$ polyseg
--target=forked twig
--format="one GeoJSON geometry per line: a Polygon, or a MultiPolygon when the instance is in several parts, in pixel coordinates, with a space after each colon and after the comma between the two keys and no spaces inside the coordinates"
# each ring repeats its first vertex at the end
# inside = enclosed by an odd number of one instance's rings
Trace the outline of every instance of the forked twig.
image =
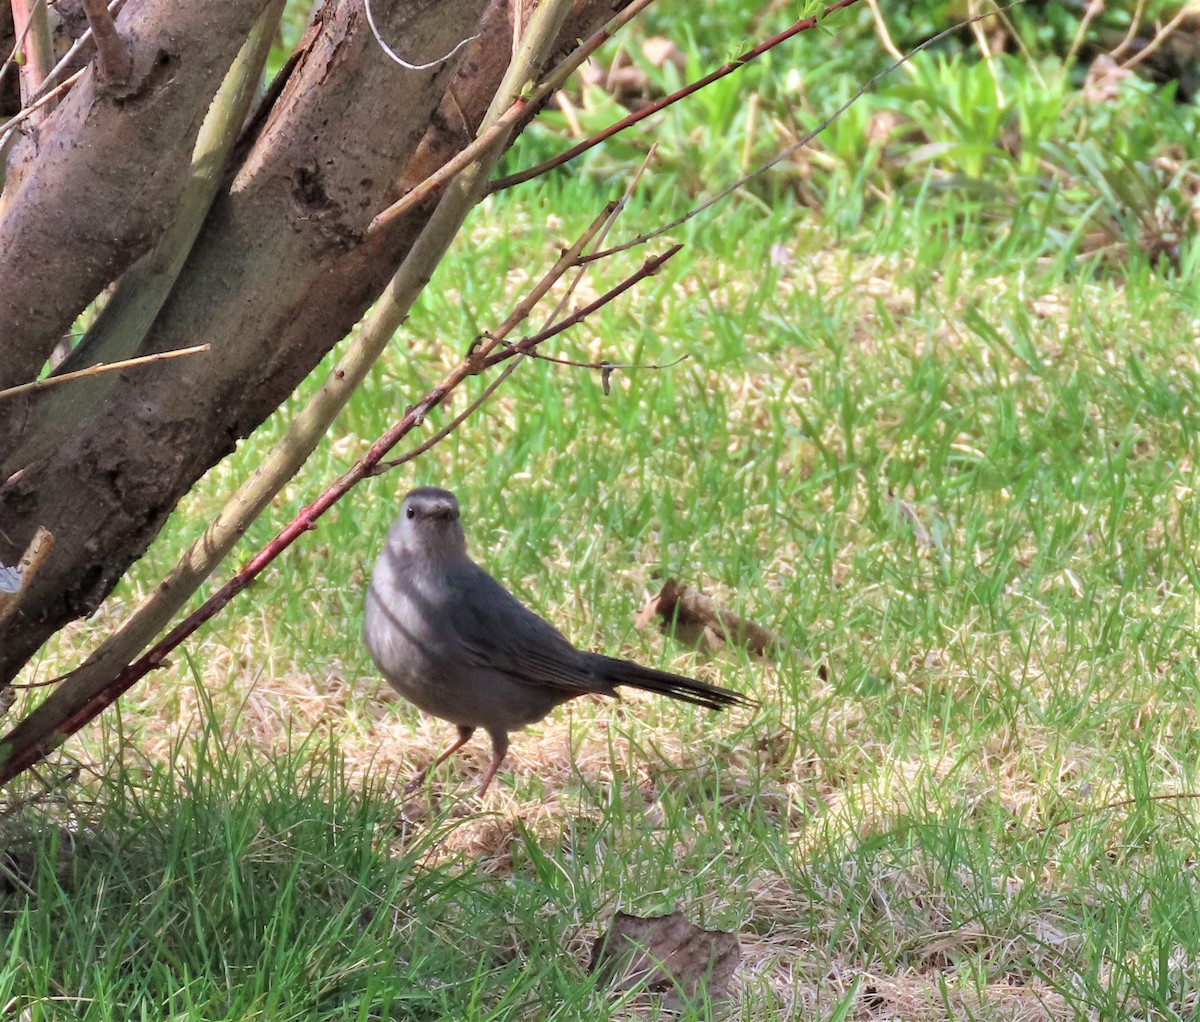
{"type": "Polygon", "coordinates": [[[653,0],[634,0],[607,25],[582,43],[556,66],[531,93],[528,98],[518,98],[489,125],[484,127],[474,141],[454,157],[390,206],[375,216],[368,230],[373,232],[385,227],[419,203],[437,191],[496,142],[499,137],[516,130],[536,111],[541,103],[552,95],[589,56],[653,0]]]}
{"type": "Polygon", "coordinates": [[[837,11],[855,4],[859,0],[839,0],[825,8],[821,14],[799,20],[785,30],[684,87],[632,113],[554,157],[533,167],[493,181],[488,185],[490,194],[530,180],[566,163],[621,131],[701,90],[711,84],[732,73],[751,61],[798,34],[813,29],[824,19],[837,11]]]}
{"type": "Polygon", "coordinates": [[[644,244],[676,229],[720,202],[813,141],[880,81],[924,51],[968,25],[992,17],[1001,15],[1027,1],[1014,0],[1007,5],[969,18],[928,38],[868,80],[813,129],[753,169],[675,219],[612,248],[593,253],[589,258],[602,259],[644,244]]]}

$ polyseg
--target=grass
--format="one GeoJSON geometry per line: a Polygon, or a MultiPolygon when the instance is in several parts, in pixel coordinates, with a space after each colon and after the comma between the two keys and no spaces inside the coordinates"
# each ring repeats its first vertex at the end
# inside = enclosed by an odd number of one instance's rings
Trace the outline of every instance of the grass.
{"type": "MultiPolygon", "coordinates": [[[[69,745],[47,778],[78,763],[83,778],[0,819],[7,844],[0,888],[0,1013],[30,1019],[657,1018],[661,1006],[649,993],[615,997],[586,974],[591,945],[617,909],[648,916],[680,907],[698,925],[739,932],[738,1017],[1066,1019],[1190,1018],[1200,997],[1196,803],[1197,433],[1196,283],[1186,238],[1176,267],[1157,263],[1130,238],[1120,257],[1087,250],[1066,205],[1015,203],[1004,231],[934,168],[902,182],[882,164],[855,185],[830,163],[820,207],[749,193],[679,231],[685,253],[554,350],[570,356],[648,363],[690,356],[672,370],[617,373],[608,397],[593,374],[527,363],[479,416],[406,473],[365,484],[183,653],[69,745]],[[400,704],[377,677],[358,639],[364,583],[403,490],[439,483],[459,493],[474,556],[577,642],[756,694],[760,709],[718,716],[660,699],[576,703],[520,735],[496,786],[480,804],[469,797],[488,750],[477,741],[411,800],[400,789],[451,733],[400,704]],[[632,615],[667,574],[689,581],[789,640],[779,661],[700,652],[632,626],[632,615]]],[[[384,361],[308,466],[247,538],[255,549],[360,452],[480,331],[494,324],[611,193],[592,172],[487,202],[384,361]]],[[[70,666],[155,579],[287,421],[295,402],[205,480],[105,608],[63,635],[29,674],[44,678],[70,666]]],[[[680,210],[685,170],[666,164],[625,217],[629,233],[680,210]]],[[[1024,179],[998,157],[979,173],[1016,194],[1024,179]]],[[[587,285],[599,291],[623,271],[604,266],[587,285]]]]}

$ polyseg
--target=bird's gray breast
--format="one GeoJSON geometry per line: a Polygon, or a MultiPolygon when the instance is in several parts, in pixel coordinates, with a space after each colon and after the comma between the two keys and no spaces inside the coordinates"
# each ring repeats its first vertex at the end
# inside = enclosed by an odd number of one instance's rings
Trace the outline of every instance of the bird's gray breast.
{"type": "Polygon", "coordinates": [[[378,559],[367,595],[364,631],[366,645],[385,678],[400,694],[424,711],[460,725],[512,731],[538,720],[573,693],[532,684],[524,676],[522,648],[535,636],[535,645],[544,648],[547,643],[568,657],[578,654],[553,628],[520,605],[506,590],[464,556],[454,564],[434,564],[388,545],[378,559]]]}

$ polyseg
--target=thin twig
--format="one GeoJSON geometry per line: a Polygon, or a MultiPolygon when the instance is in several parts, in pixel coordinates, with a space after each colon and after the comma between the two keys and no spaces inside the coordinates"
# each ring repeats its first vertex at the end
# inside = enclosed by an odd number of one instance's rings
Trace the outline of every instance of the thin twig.
{"type": "Polygon", "coordinates": [[[194,346],[125,359],[110,363],[98,363],[85,369],[33,381],[0,391],[0,400],[32,391],[41,390],[85,378],[128,368],[208,351],[211,346],[207,343],[194,346]]]}
{"type": "Polygon", "coordinates": [[[880,81],[920,53],[960,30],[965,24],[995,16],[1018,6],[1027,0],[1015,0],[1006,7],[976,15],[967,22],[957,24],[938,33],[919,44],[899,61],[894,62],[864,83],[846,100],[814,128],[761,164],[674,220],[612,248],[591,254],[590,259],[602,259],[644,244],[676,229],[720,202],[813,141],[880,81]]]}
{"type": "Polygon", "coordinates": [[[479,361],[502,344],[515,356],[501,372],[468,407],[434,435],[399,457],[378,463],[368,474],[376,475],[405,464],[436,445],[483,405],[486,401],[515,370],[525,356],[559,362],[563,360],[541,355],[534,349],[522,351],[505,340],[508,334],[528,316],[536,305],[571,268],[579,268],[580,272],[547,318],[546,327],[551,324],[569,299],[586,269],[584,249],[594,242],[602,241],[618,215],[626,207],[632,190],[640,180],[656,147],[652,148],[641,168],[619,202],[608,204],[570,248],[565,251],[501,326],[473,345],[469,356],[479,361]]]}
{"type": "Polygon", "coordinates": [[[528,354],[530,350],[547,340],[564,332],[619,296],[643,279],[658,273],[663,264],[683,249],[683,244],[674,244],[659,256],[648,259],[639,270],[596,299],[574,311],[570,315],[541,331],[482,359],[482,368],[488,368],[517,354],[528,354]]]}
{"type": "Polygon", "coordinates": [[[1170,21],[1157,31],[1149,43],[1120,65],[1122,69],[1130,69],[1141,63],[1158,50],[1185,19],[1196,14],[1196,8],[1190,4],[1185,4],[1170,21]]]}
{"type": "Polygon", "coordinates": [[[369,233],[385,227],[441,188],[447,182],[491,147],[500,135],[517,130],[525,118],[556,91],[584,61],[653,0],[635,0],[602,29],[592,35],[556,66],[532,92],[527,99],[517,98],[493,123],[481,130],[474,141],[390,206],[375,216],[369,226],[369,233]]]}
{"type": "Polygon", "coordinates": [[[29,118],[42,107],[52,102],[76,83],[86,70],[86,67],[78,70],[60,84],[39,97],[0,125],[0,150],[1,152],[9,136],[14,133],[17,126],[29,118]]]}
{"type": "Polygon", "coordinates": [[[1118,46],[1109,52],[1109,56],[1115,61],[1131,46],[1137,34],[1146,6],[1147,0],[1137,0],[1127,32],[1118,46]]]}
{"type": "MultiPolygon", "coordinates": [[[[651,147],[637,172],[628,184],[622,197],[609,211],[600,229],[596,239],[598,246],[606,239],[612,227],[627,205],[657,151],[657,141],[651,147]]],[[[590,260],[582,258],[578,261],[578,272],[545,322],[546,327],[559,317],[575,292],[587,271],[590,260]]]]}
{"type": "Polygon", "coordinates": [[[447,437],[483,405],[520,364],[520,359],[513,359],[504,368],[467,407],[444,427],[423,442],[398,457],[380,462],[367,472],[367,476],[376,476],[413,460],[439,443],[447,437]]]}
{"type": "Polygon", "coordinates": [[[42,688],[54,687],[66,679],[70,675],[60,675],[52,678],[39,681],[23,683],[10,682],[7,688],[14,690],[32,690],[42,688]]]}
{"type": "Polygon", "coordinates": [[[519,325],[526,320],[536,306],[569,269],[580,264],[584,251],[599,235],[619,204],[609,202],[569,248],[563,251],[555,262],[525,298],[521,300],[502,324],[474,345],[470,354],[478,362],[506,343],[507,336],[519,325]]]}
{"type": "Polygon", "coordinates": [[[566,163],[621,131],[691,95],[737,70],[747,63],[798,34],[813,29],[824,19],[837,11],[855,4],[859,0],[837,0],[821,13],[798,21],[782,32],[758,45],[690,84],[630,114],[551,159],[526,170],[492,181],[487,189],[490,194],[530,180],[566,163]]]}
{"type": "Polygon", "coordinates": [[[1064,818],[1056,820],[1037,830],[1038,834],[1044,834],[1053,829],[1060,828],[1079,821],[1087,817],[1108,811],[1160,801],[1187,801],[1200,799],[1200,792],[1189,792],[1185,793],[1169,793],[1124,799],[1089,808],[1064,818]]]}
{"type": "MultiPolygon", "coordinates": [[[[903,55],[895,43],[891,35],[887,24],[879,8],[878,0],[866,0],[876,28],[876,34],[884,51],[894,59],[900,59],[903,55]]],[[[917,75],[916,70],[909,65],[905,65],[907,71],[912,75],[917,75]]]]}
{"type": "Polygon", "coordinates": [[[686,353],[666,363],[641,363],[627,364],[615,363],[604,360],[597,362],[587,362],[568,359],[557,356],[546,355],[536,351],[530,351],[525,353],[530,358],[559,365],[609,373],[616,370],[628,371],[639,370],[659,371],[671,368],[688,359],[690,355],[686,353]]]}
{"type": "MultiPolygon", "coordinates": [[[[657,152],[658,143],[654,142],[651,146],[637,172],[629,182],[621,199],[610,207],[606,214],[602,214],[602,220],[595,240],[598,246],[604,241],[618,218],[625,209],[657,152]]],[[[545,321],[544,329],[557,320],[567,306],[587,271],[593,259],[581,254],[573,261],[578,271],[545,321]]],[[[605,396],[609,394],[611,374],[618,367],[606,361],[595,365],[602,375],[602,386],[605,396]]],[[[564,364],[571,364],[566,361],[542,355],[532,348],[525,353],[532,357],[564,364]]]]}
{"type": "Polygon", "coordinates": [[[447,436],[480,407],[511,374],[525,357],[539,357],[535,350],[521,351],[504,339],[527,318],[536,305],[571,268],[582,266],[583,249],[602,236],[601,232],[611,224],[612,218],[621,207],[622,203],[609,203],[569,249],[565,250],[537,284],[498,328],[474,343],[468,353],[468,358],[477,364],[500,345],[506,346],[515,356],[502,371],[467,408],[436,434],[399,457],[378,463],[368,474],[373,476],[404,464],[430,449],[447,436]]]}

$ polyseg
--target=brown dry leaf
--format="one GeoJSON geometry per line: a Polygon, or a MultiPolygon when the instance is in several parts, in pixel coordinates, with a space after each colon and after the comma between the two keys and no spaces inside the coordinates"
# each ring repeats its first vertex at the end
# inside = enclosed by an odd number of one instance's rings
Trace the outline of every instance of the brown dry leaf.
{"type": "Polygon", "coordinates": [[[680,911],[669,915],[643,918],[620,912],[615,915],[609,933],[594,944],[590,971],[597,972],[605,982],[613,981],[616,991],[625,991],[643,983],[648,991],[664,994],[664,1005],[674,1011],[698,1002],[706,994],[710,1003],[729,1002],[730,982],[742,955],[736,934],[702,929],[688,922],[680,911]]]}
{"type": "Polygon", "coordinates": [[[635,616],[635,627],[645,629],[658,617],[662,618],[661,629],[683,642],[715,649],[727,641],[743,646],[752,652],[764,656],[777,653],[784,643],[771,631],[720,606],[693,587],[668,577],[659,591],[635,616]]]}
{"type": "Polygon", "coordinates": [[[896,134],[899,127],[906,122],[904,117],[895,111],[887,110],[879,110],[869,116],[867,123],[866,136],[869,145],[884,146],[891,142],[896,134]]]}
{"type": "Polygon", "coordinates": [[[674,65],[682,76],[686,68],[686,57],[680,48],[669,38],[658,36],[654,36],[644,39],[642,46],[642,52],[646,59],[656,68],[661,68],[669,62],[674,65]]]}
{"type": "Polygon", "coordinates": [[[1085,103],[1100,106],[1106,106],[1117,101],[1124,82],[1134,76],[1134,71],[1122,67],[1108,54],[1100,54],[1089,67],[1086,74],[1081,97],[1085,103]]]}

